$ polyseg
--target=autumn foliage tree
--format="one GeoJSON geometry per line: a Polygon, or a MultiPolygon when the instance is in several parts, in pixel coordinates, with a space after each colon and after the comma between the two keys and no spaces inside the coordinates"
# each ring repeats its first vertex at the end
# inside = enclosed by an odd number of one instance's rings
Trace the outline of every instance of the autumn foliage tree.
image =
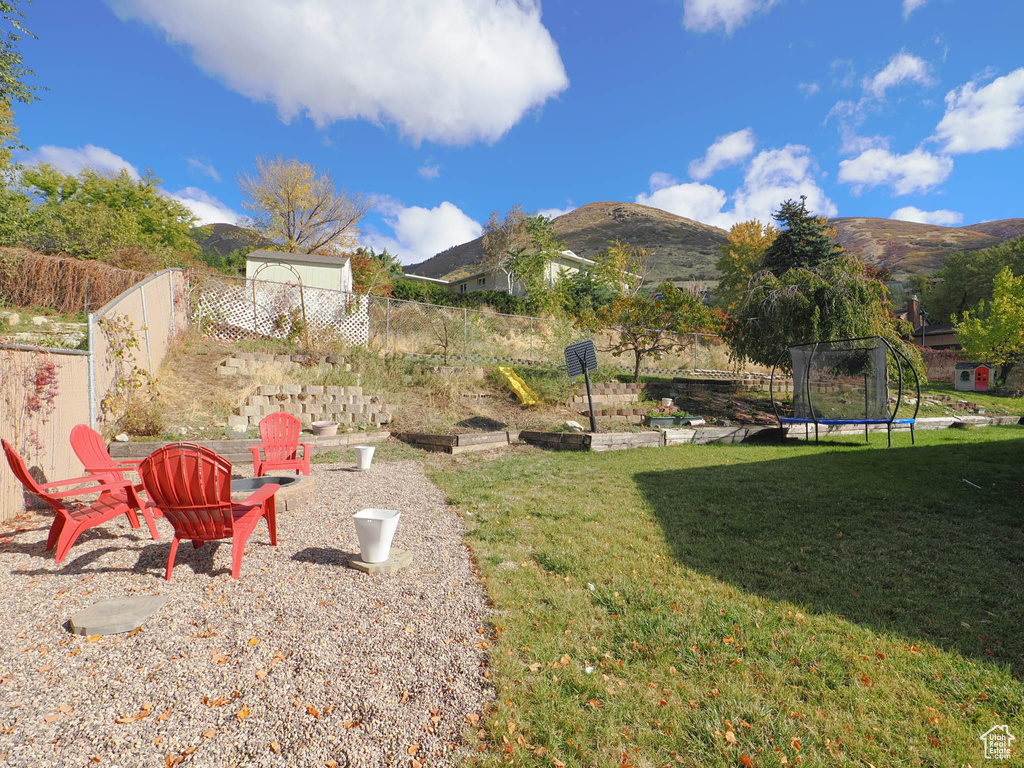
{"type": "Polygon", "coordinates": [[[659,359],[669,352],[682,346],[681,333],[718,333],[722,320],[722,313],[705,305],[700,298],[688,292],[679,290],[669,282],[664,282],[651,293],[621,294],[611,304],[597,311],[597,321],[600,326],[613,329],[618,336],[606,349],[616,356],[632,354],[634,362],[634,381],[638,381],[642,362],[648,358],[659,359]]]}
{"type": "Polygon", "coordinates": [[[257,157],[254,172],[239,174],[238,182],[242,195],[242,207],[252,215],[245,224],[286,251],[304,253],[338,253],[355,248],[359,222],[373,207],[372,202],[360,194],[350,195],[345,189],[337,190],[329,173],[321,172],[311,164],[279,156],[275,158],[257,157]]]}
{"type": "Polygon", "coordinates": [[[771,366],[778,361],[788,367],[788,347],[801,342],[879,335],[899,344],[921,371],[920,356],[912,346],[899,343],[905,329],[890,310],[888,288],[870,272],[864,263],[835,244],[823,219],[810,215],[803,199],[798,203],[788,200],[774,218],[789,228],[780,232],[765,251],[761,263],[753,269],[746,290],[740,290],[730,307],[722,334],[735,359],[771,366]]]}
{"type": "Polygon", "coordinates": [[[719,246],[721,255],[715,266],[721,274],[715,294],[716,304],[726,310],[738,302],[749,289],[751,280],[757,270],[761,268],[765,252],[774,242],[779,233],[778,229],[770,224],[763,224],[757,219],[734,224],[730,229],[727,242],[719,246]]]}
{"type": "Polygon", "coordinates": [[[993,282],[991,302],[981,301],[975,311],[966,311],[956,325],[957,338],[968,356],[977,361],[988,361],[1000,365],[999,384],[1004,387],[1011,371],[1024,360],[1024,275],[1015,277],[1010,267],[1004,267],[996,276],[993,282]]]}

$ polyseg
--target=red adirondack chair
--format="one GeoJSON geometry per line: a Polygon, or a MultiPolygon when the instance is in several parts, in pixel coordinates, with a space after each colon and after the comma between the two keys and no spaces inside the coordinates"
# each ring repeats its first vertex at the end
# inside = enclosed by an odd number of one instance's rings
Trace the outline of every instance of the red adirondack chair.
{"type": "Polygon", "coordinates": [[[56,516],[48,535],[46,552],[56,547],[56,563],[62,562],[70,549],[81,533],[90,528],[108,521],[124,513],[134,529],[140,526],[136,510],[142,510],[153,539],[158,538],[154,522],[130,482],[109,480],[106,476],[88,476],[40,484],[32,476],[23,460],[6,440],[0,440],[9,465],[14,474],[27,490],[43,499],[54,511],[56,516]],[[94,501],[70,507],[64,503],[63,499],[99,493],[99,498],[94,501]],[[92,481],[94,485],[63,491],[50,490],[62,486],[86,483],[92,481]]]}
{"type": "Polygon", "coordinates": [[[197,549],[209,541],[232,538],[232,579],[238,579],[245,545],[261,518],[267,519],[271,545],[277,545],[274,495],[280,486],[272,483],[263,486],[241,503],[232,503],[231,496],[232,465],[227,459],[206,448],[187,443],[176,443],[157,449],[140,464],[139,472],[150,502],[161,509],[174,530],[165,577],[170,580],[180,539],[190,539],[197,549]]]}
{"type": "Polygon", "coordinates": [[[295,416],[285,412],[275,412],[264,417],[259,424],[262,445],[250,447],[254,460],[254,471],[257,477],[262,477],[270,470],[295,470],[297,474],[310,475],[310,461],[313,448],[312,444],[299,442],[301,434],[301,421],[295,416]],[[300,457],[299,448],[303,451],[300,457]]]}
{"type": "MultiPolygon", "coordinates": [[[[69,435],[72,449],[85,468],[85,471],[91,475],[108,477],[115,481],[126,481],[125,473],[135,471],[144,459],[126,459],[116,460],[111,457],[101,435],[85,424],[79,424],[74,427],[69,435]]],[[[142,491],[142,484],[135,484],[136,491],[142,491]]],[[[161,516],[158,509],[152,508],[156,517],[161,516]]]]}

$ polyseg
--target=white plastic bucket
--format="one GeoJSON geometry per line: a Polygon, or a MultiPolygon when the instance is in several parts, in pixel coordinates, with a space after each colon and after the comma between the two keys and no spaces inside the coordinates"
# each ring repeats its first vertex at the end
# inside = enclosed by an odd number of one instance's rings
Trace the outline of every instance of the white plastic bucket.
{"type": "Polygon", "coordinates": [[[354,514],[353,519],[360,548],[360,559],[366,563],[378,563],[386,561],[389,557],[392,542],[400,516],[400,511],[368,508],[354,514]]]}
{"type": "Polygon", "coordinates": [[[358,470],[368,470],[371,466],[372,458],[374,454],[375,448],[374,446],[355,446],[356,462],[358,470]]]}

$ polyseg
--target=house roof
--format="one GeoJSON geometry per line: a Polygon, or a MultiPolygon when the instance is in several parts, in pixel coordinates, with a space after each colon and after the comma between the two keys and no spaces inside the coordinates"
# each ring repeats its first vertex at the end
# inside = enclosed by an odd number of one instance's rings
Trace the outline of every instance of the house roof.
{"type": "Polygon", "coordinates": [[[950,323],[943,323],[941,324],[930,324],[926,326],[920,326],[915,329],[913,335],[916,336],[922,336],[924,331],[926,331],[928,335],[948,334],[955,333],[954,324],[950,323]]]}
{"type": "Polygon", "coordinates": [[[957,362],[955,366],[955,370],[973,370],[979,367],[986,367],[990,369],[994,368],[993,364],[985,362],[957,362]]]}
{"type": "Polygon", "coordinates": [[[294,253],[290,252],[262,249],[248,253],[247,259],[286,263],[343,267],[349,260],[347,256],[331,256],[315,254],[294,253]]]}

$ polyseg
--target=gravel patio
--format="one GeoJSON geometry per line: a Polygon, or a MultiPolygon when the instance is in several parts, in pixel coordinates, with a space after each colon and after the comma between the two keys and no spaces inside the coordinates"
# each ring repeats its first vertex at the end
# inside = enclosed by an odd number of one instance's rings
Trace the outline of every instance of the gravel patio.
{"type": "Polygon", "coordinates": [[[43,549],[52,515],[32,515],[0,528],[0,763],[11,766],[388,766],[434,766],[461,762],[470,746],[464,740],[492,693],[485,675],[487,601],[462,539],[463,525],[415,462],[377,463],[367,472],[355,472],[351,464],[313,465],[317,494],[305,510],[278,512],[278,548],[271,547],[263,522],[250,539],[239,581],[230,579],[230,541],[194,549],[186,541],[179,549],[172,581],[163,578],[172,531],[167,521],[157,521],[161,541],[151,541],[144,526],[132,531],[124,516],[83,534],[61,567],[43,549]],[[367,576],[345,565],[359,551],[350,515],[364,506],[402,510],[395,546],[414,552],[413,565],[390,575],[367,576]],[[104,598],[168,594],[167,606],[132,633],[89,638],[69,633],[65,625],[72,614],[104,598]]]}

